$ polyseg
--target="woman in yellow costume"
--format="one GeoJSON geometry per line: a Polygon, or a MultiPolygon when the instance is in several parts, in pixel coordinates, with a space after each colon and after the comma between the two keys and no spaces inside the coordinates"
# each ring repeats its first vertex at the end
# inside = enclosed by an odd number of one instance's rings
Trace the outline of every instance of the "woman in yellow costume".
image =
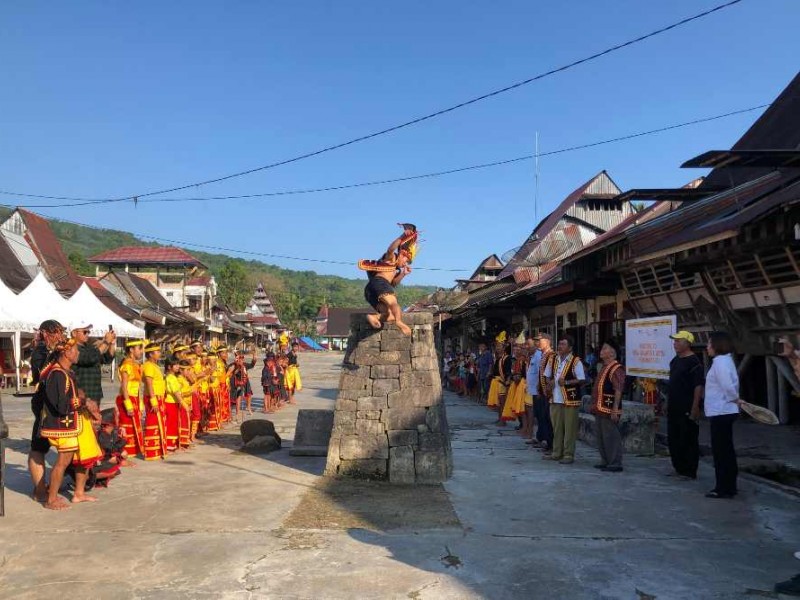
{"type": "Polygon", "coordinates": [[[510,351],[506,343],[506,332],[502,331],[495,339],[496,344],[495,359],[491,374],[492,378],[487,399],[487,407],[493,410],[502,411],[502,404],[507,392],[507,387],[510,382],[512,362],[510,351]]]}
{"type": "Polygon", "coordinates": [[[527,369],[528,358],[523,345],[519,345],[519,338],[517,344],[514,350],[514,362],[512,368],[512,376],[513,382],[509,388],[506,402],[500,419],[504,422],[514,421],[520,418],[525,412],[525,397],[527,393],[527,382],[525,377],[527,369]]]}

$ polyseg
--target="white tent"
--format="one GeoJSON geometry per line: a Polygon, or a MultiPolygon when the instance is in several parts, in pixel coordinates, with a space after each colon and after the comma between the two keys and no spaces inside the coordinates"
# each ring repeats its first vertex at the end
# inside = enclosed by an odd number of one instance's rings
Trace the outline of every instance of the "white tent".
{"type": "Polygon", "coordinates": [[[37,327],[43,321],[49,319],[55,319],[70,328],[70,323],[73,319],[66,299],[62,297],[48,281],[43,274],[39,273],[34,279],[17,297],[17,301],[26,319],[35,323],[37,327]]]}
{"type": "Polygon", "coordinates": [[[136,326],[123,319],[101,302],[85,282],[80,287],[67,302],[73,319],[73,325],[82,318],[93,324],[92,335],[101,336],[106,330],[110,324],[119,337],[144,338],[145,330],[136,326]]]}
{"type": "Polygon", "coordinates": [[[25,331],[30,332],[37,328],[39,323],[34,321],[26,316],[21,304],[18,299],[17,295],[0,280],[0,333],[9,333],[19,331],[25,331]]]}

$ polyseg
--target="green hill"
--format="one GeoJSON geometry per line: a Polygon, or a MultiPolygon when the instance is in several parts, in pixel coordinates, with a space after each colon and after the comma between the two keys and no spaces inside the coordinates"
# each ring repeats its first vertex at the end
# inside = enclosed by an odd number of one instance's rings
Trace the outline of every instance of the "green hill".
{"type": "MultiPolygon", "coordinates": [[[[336,307],[347,307],[366,306],[363,296],[364,279],[354,279],[328,275],[321,275],[313,271],[298,271],[279,267],[255,260],[247,260],[217,253],[208,253],[185,248],[189,252],[207,265],[221,287],[227,270],[227,281],[234,280],[238,293],[231,293],[227,288],[227,299],[235,310],[241,310],[257,284],[261,282],[274,303],[282,321],[300,331],[311,329],[310,320],[314,319],[323,303],[336,307]],[[243,282],[236,277],[230,278],[230,274],[244,274],[243,282]]],[[[116,230],[91,228],[51,219],[50,224],[74,267],[83,275],[94,275],[94,268],[86,262],[86,258],[107,250],[126,245],[139,245],[158,246],[163,245],[144,241],[129,233],[116,230]]],[[[433,286],[403,286],[398,287],[398,297],[402,305],[406,305],[436,290],[433,286]]],[[[4,218],[12,211],[0,206],[0,218],[4,218]]]]}

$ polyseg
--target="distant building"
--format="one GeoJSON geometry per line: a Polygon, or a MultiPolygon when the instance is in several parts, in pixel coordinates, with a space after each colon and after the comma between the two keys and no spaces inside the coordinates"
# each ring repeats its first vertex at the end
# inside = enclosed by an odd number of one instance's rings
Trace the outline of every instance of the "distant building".
{"type": "Polygon", "coordinates": [[[266,292],[262,283],[259,283],[245,310],[249,322],[255,332],[262,335],[267,339],[274,340],[278,330],[283,328],[282,324],[271,300],[266,292]]]}
{"type": "Polygon", "coordinates": [[[347,342],[350,334],[350,326],[351,316],[355,314],[367,314],[375,311],[368,308],[335,308],[323,306],[320,310],[316,320],[317,324],[317,333],[320,339],[327,344],[328,349],[333,350],[346,350],[347,346],[347,342]]]}
{"type": "Polygon", "coordinates": [[[176,308],[215,329],[212,312],[217,289],[215,279],[208,274],[206,265],[182,249],[174,247],[127,246],[118,248],[93,256],[87,260],[96,267],[96,277],[102,278],[110,272],[120,271],[133,274],[150,282],[160,293],[172,307],[176,308]]]}
{"type": "Polygon", "coordinates": [[[474,273],[467,279],[457,280],[456,290],[471,291],[489,282],[496,280],[504,268],[504,263],[496,254],[492,254],[483,260],[476,269],[474,273]]]}

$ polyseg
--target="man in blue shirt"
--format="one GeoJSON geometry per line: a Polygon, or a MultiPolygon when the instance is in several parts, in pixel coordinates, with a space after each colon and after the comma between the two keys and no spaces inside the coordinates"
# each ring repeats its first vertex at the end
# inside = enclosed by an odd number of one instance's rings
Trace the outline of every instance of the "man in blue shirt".
{"type": "Polygon", "coordinates": [[[478,377],[480,389],[480,400],[485,402],[487,398],[489,386],[489,380],[494,359],[491,351],[490,351],[485,343],[479,343],[479,353],[477,361],[478,371],[478,377]]]}
{"type": "Polygon", "coordinates": [[[534,404],[536,399],[539,394],[539,378],[542,353],[540,346],[541,335],[531,335],[526,341],[530,356],[529,365],[526,374],[526,379],[527,393],[532,400],[531,405],[526,405],[527,419],[529,427],[525,432],[526,444],[533,444],[537,441],[534,437],[534,404]]]}

